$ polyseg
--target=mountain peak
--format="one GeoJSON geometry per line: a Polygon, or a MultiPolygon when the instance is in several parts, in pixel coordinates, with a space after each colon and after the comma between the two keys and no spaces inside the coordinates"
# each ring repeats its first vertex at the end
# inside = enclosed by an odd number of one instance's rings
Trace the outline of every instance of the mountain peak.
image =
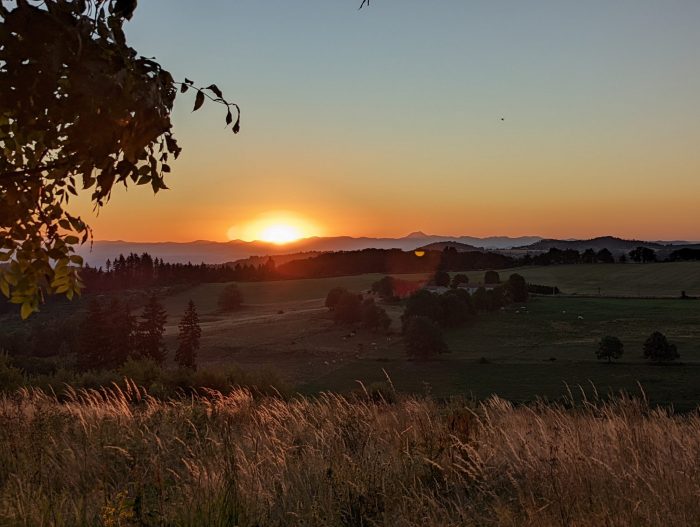
{"type": "Polygon", "coordinates": [[[421,238],[427,238],[430,236],[421,231],[415,231],[405,236],[406,239],[421,238]]]}

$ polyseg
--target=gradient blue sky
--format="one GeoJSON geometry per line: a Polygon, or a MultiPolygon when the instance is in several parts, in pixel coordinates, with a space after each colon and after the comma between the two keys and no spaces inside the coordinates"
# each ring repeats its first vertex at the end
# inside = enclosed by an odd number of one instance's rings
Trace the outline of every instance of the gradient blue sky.
{"type": "Polygon", "coordinates": [[[282,0],[224,1],[141,0],[127,33],[131,44],[144,55],[154,56],[178,78],[188,77],[204,85],[214,82],[243,110],[242,132],[236,137],[223,129],[223,112],[213,104],[192,115],[190,94],[178,99],[174,128],[184,150],[169,179],[170,190],[154,197],[143,187],[115,191],[112,201],[96,219],[84,201],[77,206],[94,227],[96,239],[161,240],[226,239],[228,230],[251,238],[244,227],[260,215],[282,210],[309,222],[308,234],[396,236],[418,229],[439,234],[493,234],[580,237],[613,234],[630,237],[700,239],[700,1],[689,1],[372,0],[370,8],[358,11],[360,0],[282,0]]]}

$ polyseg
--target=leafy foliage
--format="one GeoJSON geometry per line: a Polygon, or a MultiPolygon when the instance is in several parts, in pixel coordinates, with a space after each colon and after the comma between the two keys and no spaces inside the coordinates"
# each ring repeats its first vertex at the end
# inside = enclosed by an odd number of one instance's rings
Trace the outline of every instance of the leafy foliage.
{"type": "Polygon", "coordinates": [[[20,306],[23,319],[38,308],[46,293],[61,293],[71,298],[82,288],[77,271],[83,262],[74,247],[89,240],[91,232],[86,222],[68,212],[69,199],[88,189],[96,209],[108,202],[115,184],[150,185],[154,193],[167,188],[164,177],[171,169],[169,164],[181,151],[172,132],[171,113],[177,93],[196,90],[194,111],[201,107],[206,98],[226,106],[226,124],[236,133],[240,130],[239,106],[226,101],[217,85],[197,89],[189,79],[179,83],[154,59],[143,57],[127,44],[123,29],[124,20],[130,18],[137,3],[111,0],[47,0],[40,2],[17,1],[10,7],[0,4],[0,214],[0,264],[0,292],[20,306]]]}

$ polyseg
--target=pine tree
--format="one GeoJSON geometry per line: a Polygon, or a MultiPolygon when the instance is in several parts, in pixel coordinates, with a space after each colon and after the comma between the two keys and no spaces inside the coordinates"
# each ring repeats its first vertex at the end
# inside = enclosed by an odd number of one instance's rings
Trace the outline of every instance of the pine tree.
{"type": "Polygon", "coordinates": [[[93,298],[88,308],[88,311],[80,327],[80,338],[77,355],[77,368],[83,371],[101,369],[107,366],[108,361],[107,357],[109,350],[109,337],[105,331],[106,322],[103,307],[97,299],[93,298]]]}
{"type": "Polygon", "coordinates": [[[137,356],[153,359],[157,363],[162,365],[166,359],[167,351],[164,344],[163,339],[167,317],[166,311],[160,303],[154,294],[146,305],[138,323],[137,350],[137,356]]]}
{"type": "Polygon", "coordinates": [[[175,354],[175,360],[180,367],[196,370],[196,355],[200,345],[201,330],[198,315],[195,308],[195,304],[190,300],[186,310],[179,324],[179,333],[178,338],[179,344],[175,354]]]}
{"type": "Polygon", "coordinates": [[[114,298],[110,305],[109,312],[107,316],[108,322],[106,330],[109,336],[109,367],[114,368],[121,366],[133,352],[136,328],[135,317],[132,315],[128,304],[122,304],[118,298],[114,298]]]}

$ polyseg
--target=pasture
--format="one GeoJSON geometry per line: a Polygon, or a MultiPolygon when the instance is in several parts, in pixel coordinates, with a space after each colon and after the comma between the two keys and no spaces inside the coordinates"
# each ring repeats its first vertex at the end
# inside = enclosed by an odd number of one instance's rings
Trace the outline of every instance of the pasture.
{"type": "MultiPolygon", "coordinates": [[[[503,311],[480,314],[466,326],[444,333],[452,353],[427,362],[407,361],[400,333],[401,304],[384,304],[393,321],[390,335],[335,325],[323,304],[328,290],[340,286],[363,292],[384,275],[376,274],[330,278],[238,284],[244,299],[243,309],[225,314],[217,307],[218,296],[227,284],[201,284],[161,298],[168,312],[166,342],[171,358],[177,346],[178,323],[190,298],[196,303],[203,331],[198,362],[205,369],[225,368],[235,364],[248,371],[272,370],[295,389],[307,394],[330,389],[345,392],[376,382],[385,382],[387,373],[398,390],[413,393],[429,392],[441,397],[456,395],[484,398],[494,394],[516,401],[529,401],[541,396],[555,399],[566,392],[566,386],[594,385],[603,393],[622,389],[636,393],[640,382],[652,402],[671,403],[686,409],[700,402],[700,388],[695,381],[700,373],[700,300],[679,300],[680,290],[686,290],[689,295],[700,296],[700,263],[646,264],[529,267],[499,271],[503,280],[514,270],[535,284],[556,285],[568,295],[532,298],[525,308],[514,305],[503,311]],[[652,365],[642,358],[642,342],[653,330],[663,331],[679,348],[682,364],[652,365]],[[603,335],[615,335],[623,341],[626,351],[620,362],[610,365],[598,362],[595,357],[597,343],[603,335]],[[602,294],[618,295],[620,299],[596,295],[599,286],[602,294]]],[[[52,316],[64,317],[69,311],[79,318],[80,305],[59,302],[47,307],[37,318],[38,323],[52,316]]],[[[22,325],[16,313],[0,318],[0,327],[9,329],[22,325]]],[[[484,271],[468,273],[473,284],[483,280],[484,271]]],[[[398,275],[405,280],[422,280],[426,275],[398,275]]]]}
{"type": "MultiPolygon", "coordinates": [[[[247,305],[235,313],[220,313],[215,302],[225,284],[207,284],[187,290],[165,300],[171,316],[168,332],[169,344],[174,347],[177,319],[188,299],[193,298],[201,313],[203,334],[200,361],[205,367],[236,363],[246,368],[271,368],[304,393],[326,390],[348,391],[359,388],[358,380],[366,384],[385,380],[385,370],[398,390],[415,393],[427,391],[439,396],[464,395],[482,398],[495,394],[517,401],[528,401],[540,397],[559,398],[569,386],[594,385],[603,393],[622,390],[638,392],[640,382],[652,401],[687,407],[700,400],[700,389],[694,381],[700,371],[700,301],[671,298],[534,297],[524,309],[515,305],[502,312],[481,314],[467,326],[445,333],[452,353],[429,362],[407,361],[399,334],[387,337],[362,330],[351,336],[349,328],[334,325],[323,305],[326,292],[336,285],[359,291],[368,289],[382,274],[347,277],[239,284],[247,305]],[[663,332],[678,345],[682,363],[662,366],[650,364],[642,357],[642,342],[655,329],[663,332]],[[603,335],[617,335],[625,344],[625,356],[612,366],[595,360],[597,343],[603,335]]],[[[697,290],[693,285],[700,275],[700,264],[538,266],[514,270],[536,283],[556,285],[568,292],[584,294],[600,289],[622,296],[658,296],[686,289],[692,296],[697,290]]],[[[398,333],[402,305],[384,305],[394,321],[391,329],[398,333]]],[[[468,273],[473,282],[483,279],[483,272],[468,273]]],[[[404,279],[420,280],[423,275],[403,275],[404,279]]],[[[508,277],[509,271],[501,271],[502,278],[508,277]]]]}
{"type": "MultiPolygon", "coordinates": [[[[692,296],[700,296],[700,262],[676,262],[672,263],[640,264],[595,264],[532,266],[502,270],[498,271],[503,281],[512,273],[516,272],[524,276],[529,283],[553,286],[558,286],[564,294],[636,297],[679,297],[682,290],[692,296]]],[[[480,271],[466,272],[472,283],[482,282],[484,273],[480,271]]]]}
{"type": "Polygon", "coordinates": [[[540,397],[557,398],[566,393],[567,385],[576,390],[579,385],[592,392],[594,386],[602,394],[624,390],[639,394],[639,383],[653,403],[672,404],[685,408],[695,406],[700,399],[700,386],[695,382],[700,372],[700,300],[670,300],[538,297],[531,300],[526,309],[516,306],[494,313],[481,314],[465,327],[445,333],[451,352],[434,360],[423,362],[406,360],[402,346],[398,343],[385,352],[353,362],[320,378],[308,387],[311,391],[330,387],[340,390],[353,390],[359,380],[366,384],[385,380],[385,370],[398,390],[416,393],[426,391],[442,397],[458,394],[483,398],[493,394],[515,401],[528,401],[540,397]],[[678,364],[658,365],[649,363],[643,358],[642,343],[653,330],[662,330],[678,347],[682,357],[678,364]],[[611,365],[597,361],[594,355],[598,342],[603,335],[617,335],[624,343],[625,353],[621,360],[611,365]]]}

